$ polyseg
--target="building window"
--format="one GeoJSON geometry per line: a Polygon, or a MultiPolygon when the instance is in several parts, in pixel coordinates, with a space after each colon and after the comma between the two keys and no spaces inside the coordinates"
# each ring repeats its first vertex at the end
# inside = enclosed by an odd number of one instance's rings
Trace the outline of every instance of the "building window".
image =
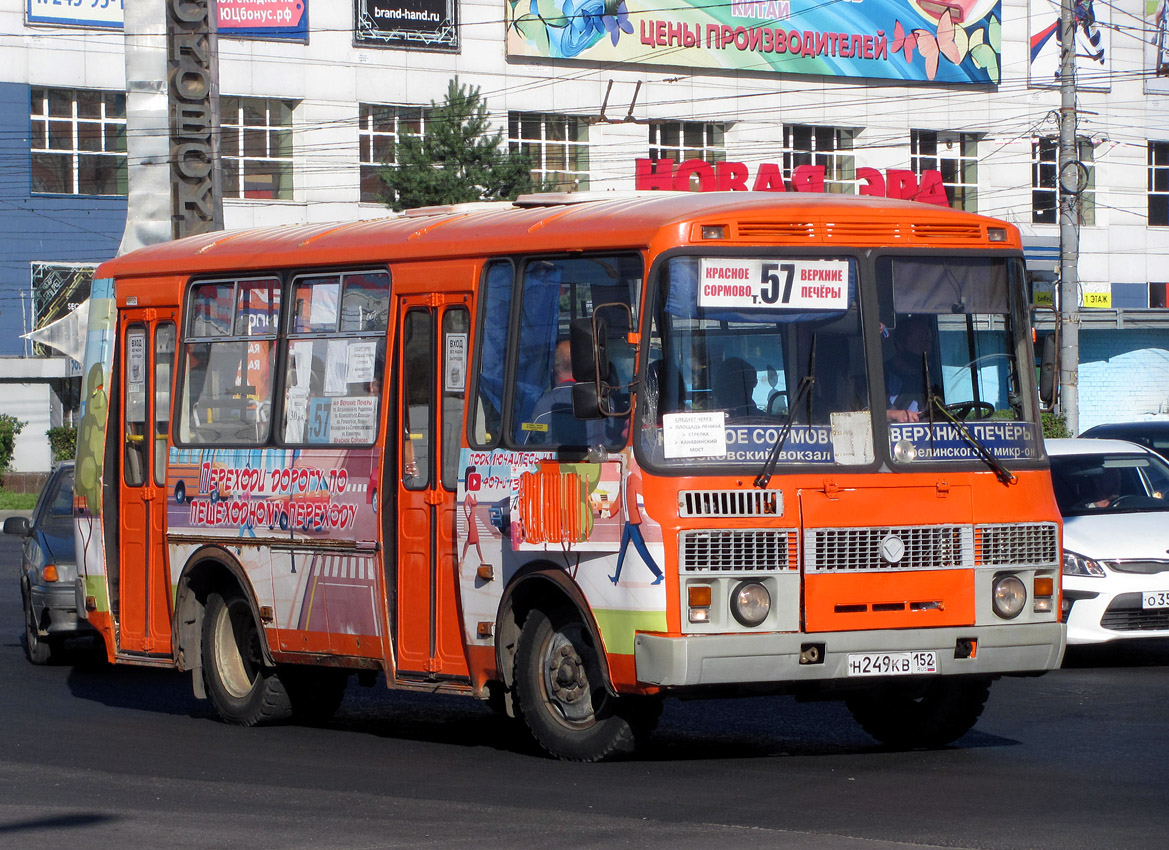
{"type": "MultiPolygon", "coordinates": [[[[93,264],[54,263],[32,261],[31,267],[32,311],[32,327],[28,330],[37,330],[65,317],[89,297],[95,268],[93,264]]],[[[49,347],[34,341],[32,349],[34,356],[47,357],[54,353],[49,347]]]]}
{"type": "Polygon", "coordinates": [[[1148,222],[1150,226],[1169,226],[1169,142],[1160,142],[1150,141],[1148,145],[1148,222]]]}
{"type": "Polygon", "coordinates": [[[939,171],[952,208],[977,213],[977,147],[979,138],[976,134],[925,130],[911,130],[911,169],[919,177],[926,171],[939,171]]]}
{"type": "Polygon", "coordinates": [[[274,99],[224,96],[221,101],[223,192],[225,198],[293,200],[292,118],[295,102],[274,99]]]}
{"type": "Polygon", "coordinates": [[[651,160],[670,159],[678,163],[693,159],[699,159],[709,163],[726,161],[725,140],[726,124],[691,122],[651,122],[649,126],[649,156],[651,160]]]}
{"type": "Polygon", "coordinates": [[[30,111],[31,125],[32,192],[40,194],[94,195],[123,196],[127,194],[127,170],[125,97],[124,93],[35,87],[31,91],[30,111]]]}
{"type": "MultiPolygon", "coordinates": [[[[1054,137],[1033,139],[1032,174],[1033,202],[1032,223],[1056,224],[1059,219],[1059,183],[1058,179],[1059,139],[1054,137]]],[[[1078,197],[1078,217],[1080,226],[1091,226],[1095,224],[1093,147],[1089,139],[1079,139],[1077,144],[1079,160],[1086,168],[1087,179],[1085,187],[1078,197]]]]}
{"type": "MultiPolygon", "coordinates": [[[[714,123],[690,122],[662,122],[649,123],[649,160],[669,159],[677,163],[696,159],[711,163],[726,161],[725,132],[727,125],[714,123]]],[[[691,191],[700,190],[700,175],[693,172],[690,176],[691,191]]]]}
{"type": "Polygon", "coordinates": [[[852,152],[857,131],[852,129],[823,126],[801,125],[783,125],[783,176],[790,180],[797,168],[803,165],[816,165],[825,167],[825,191],[852,195],[855,190],[855,161],[852,152]]]}
{"type": "Polygon", "coordinates": [[[382,168],[396,163],[395,146],[402,135],[421,135],[424,130],[427,110],[421,107],[371,104],[359,104],[360,201],[364,203],[387,203],[393,200],[385,196],[386,188],[380,176],[382,168]]]}
{"type": "Polygon", "coordinates": [[[538,113],[509,112],[508,125],[509,151],[523,153],[529,159],[533,184],[559,191],[581,191],[589,189],[589,166],[588,123],[581,117],[538,113]]]}

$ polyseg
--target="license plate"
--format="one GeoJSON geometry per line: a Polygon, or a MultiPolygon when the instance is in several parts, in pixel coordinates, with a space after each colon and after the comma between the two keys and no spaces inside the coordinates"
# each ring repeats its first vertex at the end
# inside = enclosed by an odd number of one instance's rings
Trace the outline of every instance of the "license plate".
{"type": "Polygon", "coordinates": [[[1169,591],[1154,591],[1142,593],[1142,608],[1146,609],[1165,608],[1169,608],[1169,591]]]}
{"type": "Polygon", "coordinates": [[[905,675],[938,673],[937,653],[933,651],[910,651],[904,652],[849,654],[847,672],[849,677],[905,675]]]}

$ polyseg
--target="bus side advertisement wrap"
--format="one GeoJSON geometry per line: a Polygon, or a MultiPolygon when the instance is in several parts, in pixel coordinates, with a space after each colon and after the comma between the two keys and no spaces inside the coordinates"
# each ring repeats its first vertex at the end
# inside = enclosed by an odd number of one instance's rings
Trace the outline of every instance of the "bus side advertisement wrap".
{"type": "Polygon", "coordinates": [[[519,570],[536,562],[549,562],[566,571],[588,601],[608,653],[632,655],[635,631],[662,631],[665,627],[664,553],[661,527],[648,513],[638,487],[640,473],[628,450],[601,463],[561,463],[552,452],[461,450],[457,521],[464,629],[468,643],[490,643],[492,638],[477,633],[476,623],[495,620],[502,590],[519,570]],[[486,583],[477,578],[476,569],[482,564],[502,565],[502,581],[486,583]]]}
{"type": "MultiPolygon", "coordinates": [[[[102,521],[102,487],[110,409],[109,394],[116,322],[115,284],[113,279],[99,278],[93,281],[90,298],[85,355],[86,372],[83,377],[82,394],[80,401],[74,501],[75,525],[75,544],[79,581],[83,582],[82,603],[92,597],[94,609],[88,612],[89,619],[98,629],[108,629],[110,605],[106,585],[106,555],[102,521]]],[[[80,603],[78,610],[81,615],[89,606],[80,603]]]]}

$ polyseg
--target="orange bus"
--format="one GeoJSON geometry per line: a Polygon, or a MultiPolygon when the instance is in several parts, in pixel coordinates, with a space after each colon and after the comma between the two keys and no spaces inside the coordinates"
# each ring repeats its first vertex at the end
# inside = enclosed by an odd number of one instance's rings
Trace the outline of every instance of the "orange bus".
{"type": "Polygon", "coordinates": [[[783,693],[842,699],[869,734],[894,746],[943,746],[974,726],[995,677],[1036,674],[1059,666],[1065,642],[1060,617],[1060,523],[1043,451],[1020,235],[1009,223],[911,202],[798,194],[659,192],[637,195],[536,195],[505,203],[426,208],[383,220],[208,234],[145,248],[101,266],[91,304],[76,496],[80,596],[112,662],[184,669],[226,722],[243,725],[332,716],[352,675],[394,688],[475,696],[525,723],[544,750],[560,758],[591,761],[629,750],[656,725],[663,698],[783,693]]]}

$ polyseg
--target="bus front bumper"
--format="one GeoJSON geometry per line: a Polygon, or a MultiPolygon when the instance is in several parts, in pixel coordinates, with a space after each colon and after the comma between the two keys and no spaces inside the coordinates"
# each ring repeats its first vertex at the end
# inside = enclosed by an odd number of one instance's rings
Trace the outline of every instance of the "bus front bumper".
{"type": "Polygon", "coordinates": [[[747,684],[780,684],[849,679],[849,656],[860,654],[935,651],[939,675],[1038,673],[1057,668],[1062,661],[1066,638],[1065,627],[1060,622],[894,631],[857,631],[851,632],[731,634],[667,636],[648,633],[638,633],[634,647],[638,682],[663,688],[747,684]],[[968,657],[960,657],[964,641],[975,641],[975,651],[968,657]],[[801,663],[801,654],[807,659],[812,653],[820,657],[815,663],[801,663]],[[815,646],[815,653],[805,652],[815,646]]]}

